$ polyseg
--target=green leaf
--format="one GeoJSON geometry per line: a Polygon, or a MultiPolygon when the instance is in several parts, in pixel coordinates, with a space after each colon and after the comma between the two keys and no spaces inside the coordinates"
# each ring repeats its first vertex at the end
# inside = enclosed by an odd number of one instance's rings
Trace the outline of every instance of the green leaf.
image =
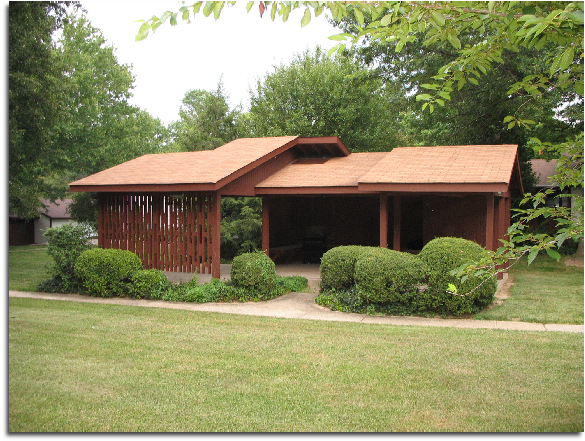
{"type": "Polygon", "coordinates": [[[549,257],[550,257],[556,260],[557,261],[559,261],[561,256],[558,252],[552,249],[548,248],[546,251],[549,257]]]}
{"type": "Polygon", "coordinates": [[[452,293],[457,294],[457,287],[453,284],[450,283],[449,282],[447,291],[452,293]]]}
{"type": "Polygon", "coordinates": [[[253,1],[249,1],[247,4],[246,9],[248,14],[252,7],[253,7],[254,3],[253,1]]]}
{"type": "Polygon", "coordinates": [[[301,27],[303,27],[307,25],[311,20],[311,14],[309,8],[306,8],[303,16],[301,22],[301,27]]]}
{"type": "Polygon", "coordinates": [[[534,260],[538,254],[540,250],[539,248],[532,248],[528,255],[528,265],[530,265],[534,260]]]}
{"type": "Polygon", "coordinates": [[[380,24],[380,25],[385,27],[389,25],[392,21],[392,14],[387,14],[381,19],[380,24]]]}
{"type": "Polygon", "coordinates": [[[514,118],[514,117],[510,115],[509,115],[504,118],[503,123],[507,123],[515,119],[514,118]]]}
{"type": "Polygon", "coordinates": [[[363,12],[359,9],[355,8],[353,11],[356,18],[356,19],[360,25],[361,26],[363,26],[364,22],[364,17],[363,12]]]}
{"type": "Polygon", "coordinates": [[[564,70],[569,67],[572,63],[574,58],[574,51],[572,47],[568,47],[563,53],[560,60],[559,69],[564,70]]]}
{"type": "Polygon", "coordinates": [[[427,101],[431,99],[433,97],[429,94],[420,94],[416,96],[416,101],[420,101],[423,100],[427,101]]]}
{"type": "Polygon", "coordinates": [[[442,13],[438,11],[434,10],[431,13],[432,18],[441,26],[443,26],[445,23],[445,19],[442,13]]]}
{"type": "Polygon", "coordinates": [[[583,97],[584,95],[584,84],[582,80],[580,80],[575,83],[575,92],[581,96],[583,97]]]}
{"type": "Polygon", "coordinates": [[[333,35],[328,37],[328,39],[336,41],[346,41],[348,36],[352,38],[351,34],[346,33],[342,33],[342,34],[333,35]]]}

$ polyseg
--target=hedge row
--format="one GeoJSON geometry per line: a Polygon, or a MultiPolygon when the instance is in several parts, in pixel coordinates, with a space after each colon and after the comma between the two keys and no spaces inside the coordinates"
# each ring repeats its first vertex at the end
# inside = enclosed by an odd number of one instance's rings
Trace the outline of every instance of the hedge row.
{"type": "Polygon", "coordinates": [[[301,291],[307,287],[307,279],[298,276],[284,277],[277,277],[274,263],[265,253],[259,252],[243,254],[235,258],[232,265],[231,281],[227,282],[214,279],[209,283],[199,285],[195,276],[187,283],[171,284],[163,271],[152,269],[144,269],[141,261],[137,255],[129,251],[114,249],[104,249],[91,247],[88,243],[85,229],[66,226],[48,230],[50,253],[54,258],[53,278],[42,283],[38,287],[39,291],[52,292],[77,292],[91,296],[106,297],[122,297],[127,296],[140,299],[153,299],[196,302],[267,300],[292,291],[301,291]]]}
{"type": "Polygon", "coordinates": [[[323,255],[321,266],[321,293],[317,300],[322,305],[349,312],[369,312],[399,314],[429,314],[458,315],[478,312],[492,303],[498,283],[493,279],[486,280],[478,277],[470,277],[463,283],[449,272],[467,262],[476,261],[487,255],[487,251],[477,244],[464,239],[447,237],[435,239],[428,243],[418,255],[380,248],[353,246],[344,246],[331,249],[323,255]],[[458,294],[454,294],[447,289],[450,283],[456,286],[458,294]]]}

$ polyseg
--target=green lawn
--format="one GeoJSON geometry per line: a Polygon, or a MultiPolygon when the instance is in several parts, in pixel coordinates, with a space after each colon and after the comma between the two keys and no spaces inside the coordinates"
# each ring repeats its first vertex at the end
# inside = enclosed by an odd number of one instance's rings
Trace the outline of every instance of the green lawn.
{"type": "Polygon", "coordinates": [[[490,310],[476,315],[475,319],[494,320],[509,320],[529,322],[575,324],[584,324],[584,272],[582,268],[566,266],[563,260],[557,262],[547,256],[539,256],[529,267],[524,259],[514,266],[510,272],[515,284],[511,289],[511,296],[501,305],[495,306],[490,310]]]}
{"type": "Polygon", "coordinates": [[[583,431],[583,334],[432,328],[268,318],[187,311],[13,298],[9,299],[9,431],[441,431],[583,431]]]}
{"type": "Polygon", "coordinates": [[[36,291],[38,284],[50,278],[51,277],[46,267],[52,264],[53,260],[47,253],[47,249],[46,245],[30,245],[28,246],[13,246],[9,247],[9,289],[21,291],[36,291]]]}

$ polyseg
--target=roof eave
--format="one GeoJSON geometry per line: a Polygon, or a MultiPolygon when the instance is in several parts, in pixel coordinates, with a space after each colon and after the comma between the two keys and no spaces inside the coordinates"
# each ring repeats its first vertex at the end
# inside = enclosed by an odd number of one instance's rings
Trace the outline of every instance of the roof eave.
{"type": "Polygon", "coordinates": [[[509,188],[507,183],[367,183],[361,182],[358,186],[359,190],[365,192],[394,192],[415,193],[430,192],[435,193],[439,192],[448,193],[503,193],[508,192],[509,188]]]}

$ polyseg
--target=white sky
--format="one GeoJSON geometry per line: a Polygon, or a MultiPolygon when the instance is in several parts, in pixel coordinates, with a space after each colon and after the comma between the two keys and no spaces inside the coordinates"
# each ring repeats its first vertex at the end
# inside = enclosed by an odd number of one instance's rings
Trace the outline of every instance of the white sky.
{"type": "Polygon", "coordinates": [[[206,17],[200,12],[190,24],[180,21],[178,26],[171,27],[167,22],[145,40],[136,43],[135,37],[141,24],[134,21],[162,15],[165,10],[178,11],[182,4],[178,1],[99,0],[81,0],[91,24],[101,30],[108,43],[115,46],[119,64],[132,64],[135,81],[131,103],[147,111],[165,124],[177,119],[181,101],[187,91],[194,89],[215,90],[221,75],[231,108],[240,103],[247,109],[249,89],[276,65],[289,62],[293,55],[320,45],[327,50],[337,43],[327,38],[342,31],[329,24],[323,14],[301,29],[300,22],[303,10],[293,11],[285,24],[278,16],[273,23],[267,11],[261,20],[256,2],[250,13],[246,13],[247,1],[240,1],[233,7],[224,7],[220,19],[215,21],[213,16],[206,17]]]}

